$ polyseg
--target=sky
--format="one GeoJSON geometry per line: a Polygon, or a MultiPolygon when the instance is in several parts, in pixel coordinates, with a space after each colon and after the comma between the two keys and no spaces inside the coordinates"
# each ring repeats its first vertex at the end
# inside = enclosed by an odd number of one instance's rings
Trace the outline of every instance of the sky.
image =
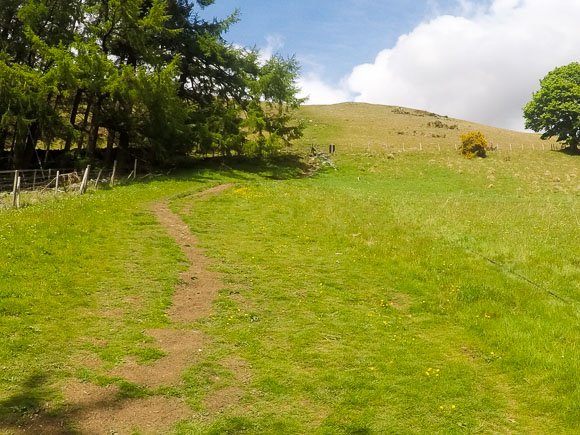
{"type": "Polygon", "coordinates": [[[402,106],[424,110],[499,127],[524,130],[522,108],[539,88],[539,80],[556,67],[580,60],[580,0],[269,0],[218,0],[203,11],[201,16],[224,18],[237,9],[241,19],[225,35],[226,40],[234,44],[258,48],[266,58],[276,52],[284,56],[295,55],[301,65],[301,73],[298,83],[302,96],[309,97],[308,104],[332,104],[349,101],[402,106]]]}

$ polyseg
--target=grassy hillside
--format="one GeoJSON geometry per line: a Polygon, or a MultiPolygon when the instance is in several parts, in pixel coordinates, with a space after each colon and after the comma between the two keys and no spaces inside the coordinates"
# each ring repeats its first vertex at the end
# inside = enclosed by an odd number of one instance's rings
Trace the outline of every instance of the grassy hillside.
{"type": "Polygon", "coordinates": [[[521,149],[522,144],[526,150],[545,148],[549,150],[552,142],[541,141],[538,134],[523,133],[491,127],[423,111],[398,107],[353,103],[345,103],[328,106],[303,106],[299,116],[306,121],[309,127],[305,138],[307,143],[325,145],[329,142],[336,144],[341,151],[363,149],[396,151],[404,149],[419,148],[420,143],[425,150],[454,149],[459,142],[459,135],[472,131],[482,131],[490,144],[499,145],[501,149],[508,150],[512,143],[512,150],[521,149]]]}
{"type": "Polygon", "coordinates": [[[327,166],[311,178],[297,178],[295,167],[236,168],[232,162],[215,170],[197,170],[177,180],[166,179],[33,206],[19,211],[0,211],[0,249],[9,253],[0,264],[0,423],[0,432],[45,416],[67,421],[73,430],[75,414],[67,413],[66,392],[72,381],[120,388],[119,397],[177,398],[187,404],[190,414],[167,430],[171,433],[318,433],[322,434],[445,433],[576,433],[580,416],[580,283],[579,158],[541,149],[535,135],[480,128],[490,138],[528,139],[537,149],[491,152],[486,159],[465,160],[452,149],[451,135],[473,128],[467,123],[447,132],[448,146],[409,152],[394,149],[398,136],[415,140],[428,131],[418,127],[439,118],[392,113],[393,108],[363,105],[304,107],[301,112],[312,121],[300,146],[337,144],[336,169],[327,166]],[[189,226],[225,282],[209,316],[177,326],[165,317],[179,272],[186,268],[183,256],[149,210],[152,203],[166,197],[189,226]],[[166,358],[158,343],[145,339],[144,328],[172,328],[203,331],[209,337],[203,349],[182,373],[180,383],[155,389],[133,384],[114,374],[128,359],[144,366],[166,358]],[[225,181],[236,185],[222,194],[203,200],[189,194],[225,181]],[[418,136],[398,135],[407,129],[423,132],[418,136]],[[392,137],[385,150],[381,138],[392,137]]]}

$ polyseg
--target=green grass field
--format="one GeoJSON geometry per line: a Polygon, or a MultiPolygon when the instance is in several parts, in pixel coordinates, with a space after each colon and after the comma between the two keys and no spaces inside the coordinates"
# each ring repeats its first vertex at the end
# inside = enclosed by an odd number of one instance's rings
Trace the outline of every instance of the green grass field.
{"type": "MultiPolygon", "coordinates": [[[[366,108],[304,108],[303,116],[313,120],[300,147],[338,145],[335,170],[327,166],[312,178],[298,179],[296,166],[270,166],[247,171],[248,167],[202,169],[173,178],[42,203],[16,211],[0,211],[0,368],[0,418],[9,428],[42,412],[57,416],[63,408],[62,385],[72,378],[102,384],[121,383],[125,395],[149,394],[181,397],[195,414],[167,430],[177,433],[351,433],[576,433],[580,419],[580,309],[579,158],[541,149],[492,152],[487,159],[465,160],[449,147],[402,153],[384,146],[382,129],[360,139],[345,126],[342,118],[356,119],[371,133],[385,108],[376,108],[375,117],[363,115],[366,108]],[[180,271],[186,268],[182,253],[149,212],[150,203],[171,197],[171,206],[178,213],[194,200],[194,207],[182,216],[226,281],[211,315],[188,326],[205,332],[211,339],[210,350],[184,372],[182,386],[146,392],[106,374],[132,355],[145,365],[164,356],[144,344],[144,329],[169,327],[165,313],[180,271]],[[241,389],[240,399],[217,412],[209,413],[204,399],[229,386],[241,389]],[[248,366],[249,380],[241,384],[218,363],[233,355],[248,366]],[[196,200],[187,194],[224,182],[235,182],[235,187],[208,200],[196,200]],[[104,364],[97,370],[86,366],[86,360],[95,358],[104,364]]],[[[536,136],[490,130],[499,141],[537,140],[536,136]]]]}

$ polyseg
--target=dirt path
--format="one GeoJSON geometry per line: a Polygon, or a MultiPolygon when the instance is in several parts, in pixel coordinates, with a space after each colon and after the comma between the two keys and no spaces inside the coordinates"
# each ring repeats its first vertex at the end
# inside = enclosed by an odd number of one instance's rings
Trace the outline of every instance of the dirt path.
{"type": "MultiPolygon", "coordinates": [[[[166,355],[152,365],[139,365],[136,360],[128,359],[124,364],[109,371],[97,370],[103,375],[122,378],[139,386],[153,389],[165,386],[179,386],[182,382],[182,372],[197,361],[211,341],[202,332],[184,328],[190,323],[211,314],[212,304],[223,284],[218,274],[209,270],[210,262],[204,255],[203,250],[197,247],[197,239],[179,216],[171,211],[167,203],[163,202],[154,205],[152,209],[159,221],[179,246],[190,264],[189,269],[180,274],[181,282],[175,289],[172,306],[167,313],[170,319],[176,324],[176,328],[148,330],[144,333],[155,340],[154,346],[162,350],[166,355]]],[[[194,412],[179,398],[154,395],[141,398],[122,397],[118,384],[99,386],[73,379],[62,388],[65,401],[64,416],[57,417],[40,416],[31,422],[16,429],[11,428],[9,433],[28,433],[61,434],[71,433],[69,428],[71,421],[74,429],[84,434],[126,434],[135,433],[152,434],[161,432],[182,419],[194,416],[194,412]]],[[[205,405],[209,413],[213,413],[233,404],[241,397],[242,388],[230,386],[216,392],[206,399],[205,405]]],[[[245,384],[250,376],[248,366],[242,360],[231,359],[223,361],[222,365],[233,372],[239,384],[245,384]]],[[[193,196],[204,199],[222,192],[232,186],[228,184],[214,187],[193,196]]],[[[189,213],[194,204],[188,204],[184,212],[189,213]]]]}
{"type": "MultiPolygon", "coordinates": [[[[196,237],[192,235],[189,228],[180,217],[171,211],[165,202],[154,205],[153,210],[159,221],[166,229],[170,236],[177,242],[191,265],[188,270],[180,274],[182,283],[177,287],[173,299],[173,305],[168,314],[173,321],[187,323],[210,314],[213,300],[218,296],[218,290],[224,286],[217,273],[208,270],[209,261],[205,256],[203,250],[197,247],[198,242],[196,237]]],[[[196,196],[206,198],[226,190],[231,185],[221,185],[200,193],[196,196]]],[[[192,210],[189,204],[183,212],[187,214],[192,210]]]]}

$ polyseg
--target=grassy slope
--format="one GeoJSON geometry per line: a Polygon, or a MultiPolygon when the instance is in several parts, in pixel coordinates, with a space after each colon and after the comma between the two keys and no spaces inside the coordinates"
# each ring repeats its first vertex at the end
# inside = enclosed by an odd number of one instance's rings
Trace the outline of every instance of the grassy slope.
{"type": "MultiPolygon", "coordinates": [[[[322,108],[305,107],[303,114],[313,121],[302,144],[339,145],[338,171],[326,170],[312,179],[277,181],[239,173],[198,174],[195,180],[153,183],[2,213],[0,245],[9,254],[0,265],[0,416],[29,412],[58,393],[47,388],[55,379],[73,375],[74,359],[83,353],[99,355],[109,366],[117,364],[127,355],[143,353],[141,330],[165,324],[163,316],[178,270],[183,267],[181,254],[147,211],[147,204],[159,197],[195,190],[226,179],[238,181],[238,188],[197,205],[186,219],[231,285],[222,291],[213,315],[198,325],[215,338],[212,352],[184,374],[184,387],[172,393],[188,398],[193,407],[200,408],[204,396],[232,381],[231,373],[220,373],[218,359],[236,353],[252,364],[252,379],[241,402],[210,421],[183,422],[176,429],[180,433],[223,433],[575,432],[579,418],[578,160],[555,152],[493,153],[488,159],[468,161],[445,149],[442,152],[396,153],[393,160],[381,139],[387,134],[378,120],[388,117],[390,108],[344,105],[322,108]],[[565,297],[567,304],[520,278],[516,272],[565,297]],[[48,375],[47,384],[27,387],[34,375],[48,375]],[[352,132],[343,119],[353,119],[360,131],[352,132]],[[139,294],[141,302],[133,307],[126,297],[139,294]],[[501,263],[497,267],[476,254],[478,252],[501,263]],[[111,310],[121,310],[121,319],[103,314],[111,310]],[[217,372],[222,379],[218,384],[210,381],[217,372]],[[105,346],[95,344],[95,339],[106,340],[105,346]]],[[[396,115],[420,123],[409,128],[423,133],[409,138],[408,148],[424,133],[420,116],[396,115]]],[[[536,136],[511,133],[515,144],[536,136]]],[[[176,198],[172,204],[178,211],[190,198],[176,198]]]]}
{"type": "Polygon", "coordinates": [[[134,355],[143,363],[162,356],[148,345],[143,330],[168,326],[164,312],[171,302],[171,294],[178,279],[178,272],[186,268],[183,255],[149,210],[150,203],[169,197],[185,195],[228,180],[246,180],[266,176],[284,177],[296,170],[292,167],[274,168],[261,167],[236,171],[220,168],[201,170],[173,178],[94,192],[84,196],[46,196],[45,200],[16,211],[6,210],[0,212],[0,323],[0,422],[17,419],[21,415],[33,415],[52,399],[58,407],[60,396],[57,380],[71,376],[94,377],[92,372],[78,369],[90,365],[95,357],[103,361],[106,369],[119,364],[129,355],[134,355]]]}
{"type": "MultiPolygon", "coordinates": [[[[573,158],[549,151],[494,153],[487,159],[467,161],[451,152],[398,153],[393,161],[382,146],[373,146],[370,153],[361,153],[370,139],[350,133],[343,125],[348,105],[303,110],[313,121],[303,144],[352,143],[354,152],[344,151],[335,158],[339,171],[330,170],[311,179],[272,183],[253,183],[196,207],[188,222],[233,281],[242,285],[244,302],[232,303],[226,289],[206,330],[215,336],[226,337],[230,347],[253,364],[256,379],[243,404],[213,425],[215,432],[245,428],[257,432],[293,431],[330,433],[441,432],[574,432],[578,419],[578,312],[580,277],[578,270],[578,162],[573,158]],[[563,303],[545,290],[556,292],[571,303],[563,303]],[[541,284],[541,290],[512,272],[541,284]],[[499,267],[482,258],[478,253],[501,263],[499,267]]],[[[387,108],[375,108],[380,113],[367,113],[374,108],[353,106],[361,131],[373,132],[371,143],[380,144],[380,129],[375,122],[387,108]]],[[[538,136],[482,128],[486,133],[519,143],[538,136]]],[[[205,431],[204,427],[184,424],[181,431],[205,431]]]]}
{"type": "MultiPolygon", "coordinates": [[[[224,269],[248,288],[241,292],[248,301],[237,306],[224,297],[218,305],[218,316],[207,329],[215,336],[227,337],[232,347],[252,363],[256,374],[255,390],[246,397],[253,411],[240,411],[245,427],[274,432],[281,426],[307,432],[320,424],[322,432],[333,433],[359,430],[377,433],[433,430],[441,433],[465,430],[544,432],[545,428],[572,433],[578,421],[578,310],[579,294],[577,208],[574,198],[561,193],[527,191],[519,179],[503,180],[504,186],[487,190],[487,168],[502,168],[506,162],[492,157],[486,162],[464,162],[451,155],[431,163],[428,155],[409,155],[393,161],[346,157],[338,159],[339,173],[329,172],[312,180],[254,185],[198,206],[189,221],[213,256],[225,260],[224,269]],[[521,273],[571,301],[567,305],[509,272],[521,273]],[[504,264],[496,267],[465,249],[477,251],[504,264]],[[242,312],[248,311],[260,321],[251,324],[242,312]],[[462,167],[463,173],[447,166],[449,159],[462,167]],[[440,369],[439,376],[425,375],[429,368],[440,369]]],[[[566,156],[549,155],[562,164],[566,156]]]]}
{"type": "Polygon", "coordinates": [[[301,115],[309,127],[307,137],[315,144],[325,144],[330,141],[338,146],[339,151],[349,151],[370,148],[387,150],[391,152],[404,148],[419,148],[420,143],[425,150],[439,150],[438,146],[445,150],[454,150],[459,141],[459,135],[472,131],[481,131],[491,144],[498,145],[507,151],[512,143],[512,149],[531,148],[541,149],[543,142],[545,148],[550,149],[550,142],[541,141],[536,134],[521,133],[487,126],[471,122],[454,119],[428,112],[397,107],[352,103],[344,103],[330,106],[304,106],[301,110],[301,115]],[[443,127],[436,127],[432,124],[442,122],[443,127]],[[445,128],[457,125],[457,129],[445,128]]]}

